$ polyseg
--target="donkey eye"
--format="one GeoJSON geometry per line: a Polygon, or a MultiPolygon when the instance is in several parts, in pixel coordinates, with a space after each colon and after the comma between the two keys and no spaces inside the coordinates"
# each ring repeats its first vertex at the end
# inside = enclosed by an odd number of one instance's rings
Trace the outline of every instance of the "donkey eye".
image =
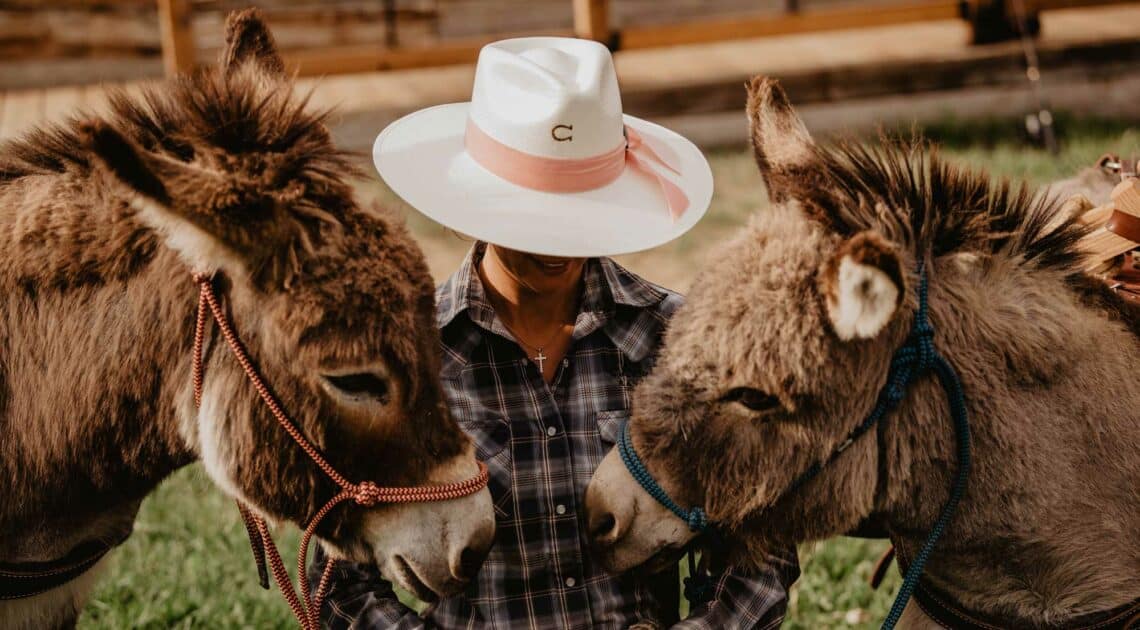
{"type": "Polygon", "coordinates": [[[722,398],[723,402],[735,402],[745,407],[750,410],[758,412],[768,411],[779,408],[782,405],[777,397],[760,390],[754,388],[744,387],[731,388],[722,398]]]}
{"type": "Polygon", "coordinates": [[[333,375],[323,375],[324,380],[335,390],[347,396],[354,398],[372,398],[383,402],[387,401],[389,394],[389,385],[387,380],[375,373],[354,373],[356,374],[333,375]]]}

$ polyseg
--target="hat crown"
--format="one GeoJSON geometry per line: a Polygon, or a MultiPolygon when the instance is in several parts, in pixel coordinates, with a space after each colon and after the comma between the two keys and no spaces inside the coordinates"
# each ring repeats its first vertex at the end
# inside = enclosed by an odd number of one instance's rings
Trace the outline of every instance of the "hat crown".
{"type": "Polygon", "coordinates": [[[596,157],[625,144],[621,101],[611,55],[606,48],[597,42],[571,38],[532,37],[505,40],[487,45],[481,51],[477,65],[470,112],[470,120],[485,133],[504,145],[529,154],[550,158],[577,159],[596,157]]]}

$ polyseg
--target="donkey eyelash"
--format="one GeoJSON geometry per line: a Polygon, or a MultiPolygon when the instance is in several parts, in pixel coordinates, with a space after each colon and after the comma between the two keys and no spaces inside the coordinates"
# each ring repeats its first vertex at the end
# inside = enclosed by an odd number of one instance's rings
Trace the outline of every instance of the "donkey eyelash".
{"type": "Polygon", "coordinates": [[[778,397],[758,389],[749,387],[733,387],[721,397],[721,402],[734,402],[740,404],[750,410],[757,412],[767,412],[782,408],[782,403],[778,397]]]}

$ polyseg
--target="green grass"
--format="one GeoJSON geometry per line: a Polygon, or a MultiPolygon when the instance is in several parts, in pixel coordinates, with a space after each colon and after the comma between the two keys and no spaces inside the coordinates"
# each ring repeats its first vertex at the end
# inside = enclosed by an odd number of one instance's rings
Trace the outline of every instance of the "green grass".
{"type": "MultiPolygon", "coordinates": [[[[197,465],[176,474],[144,502],[133,537],[113,556],[111,565],[80,621],[80,628],[271,628],[292,626],[289,610],[278,593],[259,589],[245,533],[233,503],[215,490],[197,465]]],[[[928,128],[928,134],[944,144],[946,154],[1001,175],[1043,183],[1073,174],[1110,149],[1128,156],[1140,149],[1140,133],[1110,122],[1060,119],[1064,150],[1056,157],[1021,145],[1012,121],[960,124],[951,121],[928,128]]],[[[851,539],[838,539],[802,547],[803,575],[794,590],[787,628],[875,628],[886,612],[899,579],[893,570],[885,587],[873,593],[865,581],[886,543],[851,539]]],[[[710,214],[688,235],[652,252],[624,257],[621,261],[651,279],[681,289],[688,287],[695,266],[716,249],[718,243],[766,203],[761,182],[748,152],[724,151],[710,155],[718,187],[710,214]]],[[[424,248],[434,273],[440,278],[458,263],[469,243],[407,210],[377,183],[361,185],[362,193],[407,213],[409,225],[424,248]]],[[[287,527],[276,538],[291,566],[298,532],[287,527]]]]}

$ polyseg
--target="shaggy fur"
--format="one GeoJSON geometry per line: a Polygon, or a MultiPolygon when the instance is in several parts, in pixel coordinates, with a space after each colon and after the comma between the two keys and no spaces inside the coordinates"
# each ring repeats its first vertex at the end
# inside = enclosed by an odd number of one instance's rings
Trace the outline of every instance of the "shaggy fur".
{"type": "Polygon", "coordinates": [[[1045,625],[1140,598],[1140,391],[1134,380],[1138,313],[1080,271],[1078,241],[1085,231],[1072,221],[1048,228],[1058,202],[945,162],[921,143],[888,143],[868,148],[848,143],[825,149],[812,143],[776,82],[759,78],[750,85],[749,112],[756,155],[776,205],[756,218],[695,281],[687,303],[673,319],[656,371],[635,391],[633,441],[652,472],[681,505],[703,505],[728,531],[733,562],[756,563],[768,547],[841,535],[868,517],[887,523],[904,553],[913,555],[946,500],[955,468],[954,437],[945,395],[934,377],[916,383],[901,406],[798,492],[788,493],[793,479],[832,452],[871,409],[887,375],[890,357],[910,331],[916,306],[916,265],[925,264],[936,346],[959,371],[969,403],[974,464],[966,497],[927,568],[927,579],[968,608],[1045,625]],[[906,292],[901,305],[878,336],[844,341],[834,333],[826,304],[837,260],[854,252],[894,280],[906,292]],[[776,409],[754,411],[741,404],[740,387],[779,398],[776,409]]]}
{"type": "MultiPolygon", "coordinates": [[[[321,115],[308,112],[282,74],[269,32],[254,11],[231,17],[221,69],[174,80],[134,99],[118,94],[107,118],[43,128],[0,147],[0,433],[0,563],[54,560],[82,541],[129,531],[141,499],[172,471],[201,457],[218,484],[268,516],[303,524],[337,490],[280,429],[221,340],[208,333],[203,413],[193,409],[190,354],[197,294],[190,272],[211,270],[241,339],[294,420],[345,477],[388,485],[418,485],[467,449],[467,440],[448,415],[438,382],[438,336],[433,317],[433,286],[422,254],[398,222],[356,206],[347,178],[356,172],[332,145],[321,115]],[[371,390],[355,397],[336,390],[325,377],[349,372],[377,375],[371,390]]],[[[372,559],[359,531],[359,510],[339,509],[324,522],[320,534],[354,557],[372,559]]]]}

